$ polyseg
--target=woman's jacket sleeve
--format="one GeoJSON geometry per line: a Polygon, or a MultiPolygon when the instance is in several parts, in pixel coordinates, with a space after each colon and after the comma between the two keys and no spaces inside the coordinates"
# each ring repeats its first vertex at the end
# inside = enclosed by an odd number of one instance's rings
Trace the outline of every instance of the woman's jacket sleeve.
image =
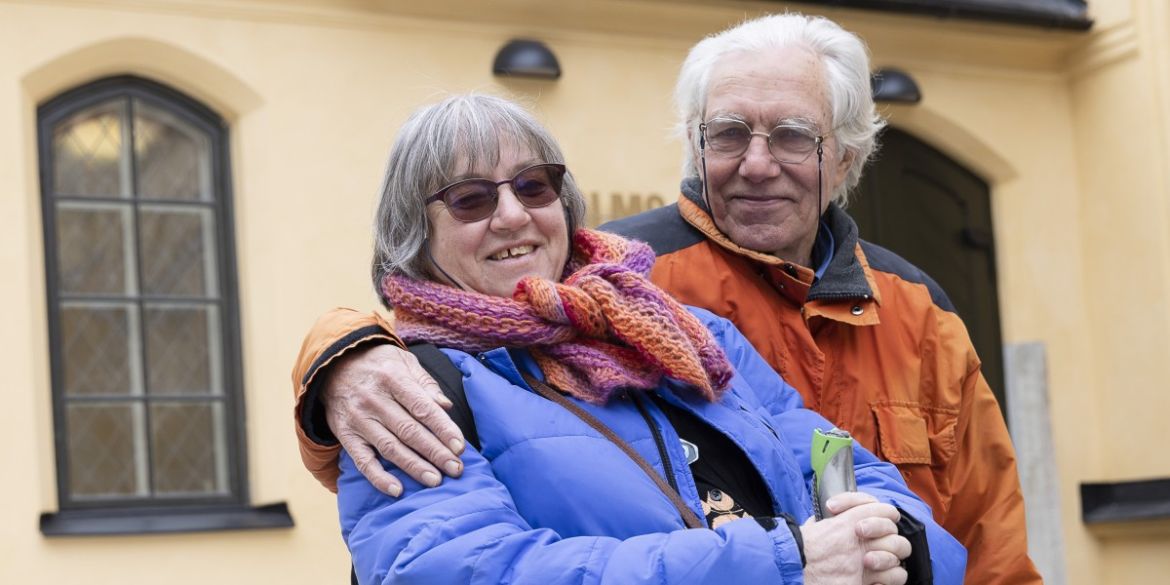
{"type": "MultiPolygon", "coordinates": [[[[774,421],[776,430],[782,434],[800,464],[806,483],[811,486],[812,476],[810,451],[813,429],[830,430],[834,425],[817,413],[804,408],[800,394],[779,376],[730,321],[701,310],[695,310],[708,325],[737,371],[754,391],[764,413],[774,421]]],[[[854,458],[858,490],[875,496],[879,501],[892,504],[925,525],[935,585],[962,583],[967,557],[965,548],[933,519],[930,508],[909,490],[895,466],[881,460],[855,442],[854,458]]]]}
{"type": "Polygon", "coordinates": [[[434,585],[446,583],[507,584],[605,584],[802,583],[801,554],[790,530],[784,522],[772,523],[769,531],[753,520],[738,520],[714,530],[683,528],[681,519],[677,530],[641,535],[623,540],[606,537],[563,537],[548,529],[531,528],[519,514],[507,490],[492,474],[489,466],[479,453],[469,447],[462,456],[466,468],[460,479],[447,479],[438,487],[425,489],[389,464],[384,464],[406,487],[403,497],[394,500],[374,489],[357,470],[348,455],[342,452],[338,499],[343,533],[361,583],[412,583],[434,585]]]}

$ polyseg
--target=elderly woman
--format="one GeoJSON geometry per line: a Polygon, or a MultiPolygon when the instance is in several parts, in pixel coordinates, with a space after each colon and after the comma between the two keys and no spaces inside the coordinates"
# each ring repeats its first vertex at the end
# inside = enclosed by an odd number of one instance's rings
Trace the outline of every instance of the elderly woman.
{"type": "Polygon", "coordinates": [[[854,453],[859,493],[843,493],[828,502],[833,518],[811,521],[809,446],[814,429],[832,426],[801,406],[800,396],[767,365],[728,321],[679,304],[645,278],[655,257],[646,245],[580,228],[584,202],[554,140],[527,112],[506,100],[474,95],[453,97],[418,111],[405,125],[392,149],[378,213],[374,279],[404,341],[437,344],[460,373],[480,446],[463,452],[463,476],[428,489],[385,462],[406,488],[400,499],[382,494],[343,452],[337,492],[343,532],[361,583],[904,583],[908,574],[899,564],[911,553],[909,541],[898,533],[899,510],[925,523],[936,582],[960,582],[966,553],[932,521],[929,509],[906,489],[895,469],[857,447],[854,453]]]}

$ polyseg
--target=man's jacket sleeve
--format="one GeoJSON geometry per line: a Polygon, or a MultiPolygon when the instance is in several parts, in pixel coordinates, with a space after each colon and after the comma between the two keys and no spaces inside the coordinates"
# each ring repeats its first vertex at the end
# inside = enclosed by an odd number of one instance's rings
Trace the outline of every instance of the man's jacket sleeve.
{"type": "Polygon", "coordinates": [[[970,543],[968,581],[974,583],[1004,583],[1039,584],[1043,581],[1028,555],[1026,517],[1014,450],[1001,410],[980,370],[980,363],[969,340],[964,336],[963,343],[968,349],[967,373],[963,381],[961,406],[955,429],[956,451],[945,470],[952,492],[949,502],[957,503],[936,516],[960,541],[970,543]]]}
{"type": "Polygon", "coordinates": [[[626,584],[631,583],[690,584],[759,583],[794,584],[802,582],[801,554],[792,532],[784,522],[773,523],[768,530],[752,519],[734,521],[714,529],[685,529],[680,518],[676,529],[625,538],[585,536],[564,537],[547,528],[532,528],[519,513],[506,488],[498,481],[480,453],[470,446],[462,455],[465,471],[459,479],[447,479],[438,487],[424,488],[392,465],[382,462],[405,486],[403,497],[392,498],[378,492],[358,471],[346,453],[341,454],[338,502],[343,534],[361,583],[466,583],[490,585],[626,584]]]}
{"type": "Polygon", "coordinates": [[[323,315],[306,335],[292,372],[292,383],[295,401],[294,412],[294,425],[302,460],[307,469],[328,489],[335,492],[338,473],[338,455],[341,449],[324,422],[323,410],[318,403],[318,394],[330,364],[348,350],[373,343],[392,343],[402,347],[402,343],[393,333],[392,325],[378,313],[361,313],[350,309],[336,308],[323,315]]]}
{"type": "MultiPolygon", "coordinates": [[[[735,368],[757,394],[761,404],[759,412],[769,416],[801,466],[805,482],[811,489],[812,475],[810,448],[814,429],[829,430],[833,424],[814,411],[804,408],[799,393],[779,376],[748,342],[730,321],[720,318],[710,325],[735,368]]],[[[880,501],[894,505],[925,525],[934,581],[938,585],[963,583],[967,559],[966,549],[933,518],[931,508],[908,488],[896,467],[881,460],[855,441],[854,460],[858,490],[872,495],[880,501]]]]}

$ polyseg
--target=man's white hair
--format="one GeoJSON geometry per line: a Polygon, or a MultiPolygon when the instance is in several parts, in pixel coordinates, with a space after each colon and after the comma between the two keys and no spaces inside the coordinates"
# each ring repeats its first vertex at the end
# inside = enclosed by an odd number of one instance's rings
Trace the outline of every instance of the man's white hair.
{"type": "Polygon", "coordinates": [[[684,150],[683,172],[685,177],[697,177],[699,173],[695,163],[699,145],[698,126],[704,121],[712,71],[722,58],[728,54],[742,52],[761,54],[793,46],[807,48],[817,56],[824,69],[832,121],[831,132],[842,149],[838,156],[852,152],[853,158],[844,180],[831,196],[841,206],[847,205],[849,192],[859,183],[863,168],[876,148],[876,135],[886,123],[877,113],[871,94],[868,49],[859,37],[826,18],[787,13],[753,19],[706,38],[693,47],[682,66],[675,90],[675,100],[680,134],[690,138],[684,150]]]}

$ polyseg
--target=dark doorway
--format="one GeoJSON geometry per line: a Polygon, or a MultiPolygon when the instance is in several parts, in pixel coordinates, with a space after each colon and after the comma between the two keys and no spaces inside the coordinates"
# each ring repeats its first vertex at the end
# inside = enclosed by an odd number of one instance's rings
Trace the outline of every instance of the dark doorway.
{"type": "Polygon", "coordinates": [[[867,170],[848,209],[860,228],[861,237],[892,250],[923,270],[939,283],[950,298],[967,327],[983,364],[983,373],[1003,408],[1004,404],[1002,350],[989,187],[984,180],[934,148],[909,134],[895,128],[888,128],[880,138],[881,150],[867,170]]]}

